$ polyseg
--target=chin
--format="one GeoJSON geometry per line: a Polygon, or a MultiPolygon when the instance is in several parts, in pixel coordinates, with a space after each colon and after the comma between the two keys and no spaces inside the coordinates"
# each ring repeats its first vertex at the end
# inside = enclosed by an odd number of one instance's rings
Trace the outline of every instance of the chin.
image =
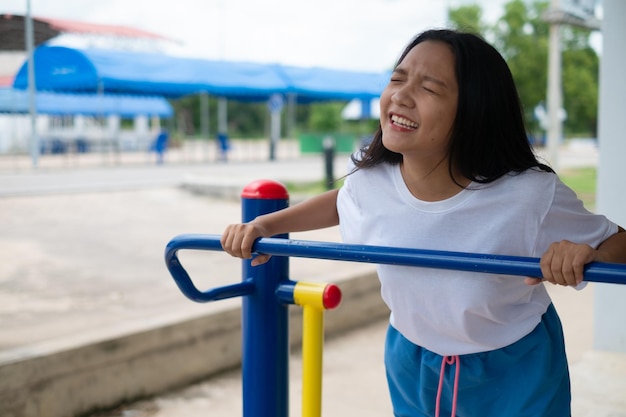
{"type": "Polygon", "coordinates": [[[386,140],[384,139],[384,135],[383,133],[382,145],[388,150],[392,152],[398,153],[402,153],[402,146],[399,145],[396,141],[390,140],[386,140]]]}

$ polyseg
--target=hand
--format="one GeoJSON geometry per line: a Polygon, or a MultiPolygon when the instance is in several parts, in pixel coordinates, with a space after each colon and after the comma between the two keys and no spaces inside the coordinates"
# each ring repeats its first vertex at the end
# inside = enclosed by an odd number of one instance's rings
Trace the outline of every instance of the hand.
{"type": "MultiPolygon", "coordinates": [[[[551,244],[551,245],[541,258],[540,263],[543,279],[554,284],[575,286],[581,283],[584,277],[584,268],[586,264],[596,260],[597,255],[597,251],[589,245],[583,244],[578,244],[565,240],[551,244]]],[[[539,282],[534,278],[527,278],[526,283],[531,285],[539,282]]]]}
{"type": "MultiPolygon", "coordinates": [[[[252,256],[252,247],[256,239],[262,237],[268,237],[267,233],[262,226],[252,222],[250,223],[234,224],[227,226],[220,240],[223,250],[232,256],[244,259],[250,259],[252,256]]],[[[252,259],[251,265],[256,266],[267,262],[272,256],[261,254],[252,259]]]]}

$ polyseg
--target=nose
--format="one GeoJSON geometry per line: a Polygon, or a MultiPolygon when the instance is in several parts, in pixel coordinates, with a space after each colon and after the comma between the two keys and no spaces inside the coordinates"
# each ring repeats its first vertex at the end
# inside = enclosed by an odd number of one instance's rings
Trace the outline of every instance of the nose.
{"type": "Polygon", "coordinates": [[[410,93],[409,85],[405,84],[401,86],[398,86],[395,90],[391,95],[391,99],[394,104],[405,107],[412,108],[416,105],[413,97],[410,93]]]}

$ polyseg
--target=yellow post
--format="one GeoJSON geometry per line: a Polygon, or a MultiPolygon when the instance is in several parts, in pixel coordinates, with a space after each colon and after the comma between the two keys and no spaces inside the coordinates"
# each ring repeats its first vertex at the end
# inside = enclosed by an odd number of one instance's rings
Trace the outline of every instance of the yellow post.
{"type": "Polygon", "coordinates": [[[302,417],[321,417],[322,372],[323,362],[323,331],[324,323],[323,310],[335,308],[341,300],[341,292],[337,286],[317,283],[297,282],[294,291],[294,303],[303,306],[303,327],[302,350],[303,373],[302,390],[302,417]]]}
{"type": "Polygon", "coordinates": [[[323,355],[323,311],[315,306],[309,305],[303,306],[303,330],[302,353],[303,366],[302,370],[303,374],[302,389],[302,417],[321,417],[322,379],[323,355]]]}

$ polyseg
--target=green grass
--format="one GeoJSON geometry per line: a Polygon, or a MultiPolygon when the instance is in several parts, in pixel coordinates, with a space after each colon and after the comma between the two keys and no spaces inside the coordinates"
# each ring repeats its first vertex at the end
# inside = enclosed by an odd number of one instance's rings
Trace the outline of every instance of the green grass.
{"type": "MultiPolygon", "coordinates": [[[[309,182],[297,183],[291,182],[287,182],[285,185],[290,195],[293,194],[310,195],[314,195],[319,194],[327,190],[325,180],[319,180],[321,181],[309,182]]],[[[339,179],[335,181],[334,188],[340,188],[345,180],[343,179],[339,179]]]]}
{"type": "Polygon", "coordinates": [[[583,202],[586,208],[591,211],[595,211],[596,197],[596,187],[597,171],[595,167],[586,167],[582,168],[577,168],[563,169],[560,173],[560,177],[564,183],[574,190],[578,196],[583,202]]]}
{"type": "MultiPolygon", "coordinates": [[[[582,168],[575,168],[563,169],[560,173],[560,177],[564,183],[574,190],[578,196],[583,202],[586,208],[591,211],[595,211],[596,189],[596,185],[597,171],[595,167],[586,167],[582,168]]],[[[290,182],[285,184],[290,195],[292,194],[309,195],[315,195],[326,191],[325,181],[321,180],[316,182],[296,183],[290,182]]],[[[343,179],[336,180],[335,188],[339,188],[343,183],[343,179]]]]}

